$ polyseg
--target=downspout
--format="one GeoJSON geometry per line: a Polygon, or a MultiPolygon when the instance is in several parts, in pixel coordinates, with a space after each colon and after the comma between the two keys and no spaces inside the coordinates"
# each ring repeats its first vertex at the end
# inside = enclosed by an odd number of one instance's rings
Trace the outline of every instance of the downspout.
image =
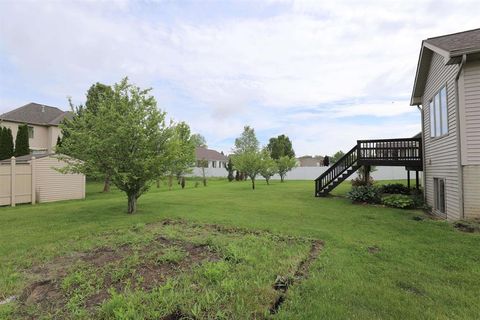
{"type": "Polygon", "coordinates": [[[424,117],[423,108],[419,106],[421,105],[416,105],[421,114],[421,124],[422,128],[421,129],[422,149],[422,164],[423,168],[422,175],[423,189],[424,187],[423,194],[424,202],[426,203],[427,186],[426,179],[426,174],[425,172],[426,168],[425,147],[425,142],[424,117]]]}
{"type": "Polygon", "coordinates": [[[457,159],[458,167],[459,191],[460,211],[459,213],[461,218],[464,219],[465,218],[464,213],[464,191],[463,174],[462,157],[461,134],[460,136],[461,128],[460,114],[459,97],[459,89],[458,82],[459,78],[467,59],[466,54],[462,54],[462,60],[455,78],[455,98],[456,108],[455,112],[456,116],[456,122],[457,126],[456,131],[457,147],[458,145],[457,159]]]}

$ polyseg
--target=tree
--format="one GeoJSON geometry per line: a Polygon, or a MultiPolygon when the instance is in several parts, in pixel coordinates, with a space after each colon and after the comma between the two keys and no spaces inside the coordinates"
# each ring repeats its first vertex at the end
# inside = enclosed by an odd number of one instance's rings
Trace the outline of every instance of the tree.
{"type": "Polygon", "coordinates": [[[260,174],[266,181],[268,186],[270,178],[278,172],[278,168],[277,164],[275,160],[271,158],[270,153],[270,152],[266,147],[262,152],[262,163],[261,167],[260,174]]]}
{"type": "Polygon", "coordinates": [[[332,156],[330,160],[332,162],[330,163],[335,163],[346,154],[342,151],[340,150],[338,151],[332,156]]]}
{"type": "Polygon", "coordinates": [[[13,138],[12,133],[10,128],[4,127],[0,127],[0,160],[3,160],[11,158],[14,154],[14,149],[13,138]]]}
{"type": "Polygon", "coordinates": [[[112,96],[100,100],[95,110],[85,108],[80,116],[76,117],[76,125],[68,128],[68,136],[59,148],[61,152],[72,157],[63,157],[68,164],[64,171],[84,173],[94,171],[103,172],[109,176],[113,184],[127,195],[128,206],[126,211],[130,214],[136,212],[138,198],[148,190],[153,181],[166,174],[166,170],[171,167],[172,157],[170,153],[173,133],[173,129],[165,124],[165,113],[158,110],[155,98],[149,94],[151,89],[144,90],[136,86],[129,84],[127,77],[120,82],[114,85],[112,96]]]}
{"type": "Polygon", "coordinates": [[[191,138],[196,148],[197,147],[204,147],[206,148],[207,146],[205,137],[200,134],[196,133],[197,134],[192,134],[191,138]]]}
{"type": "Polygon", "coordinates": [[[254,129],[249,127],[250,126],[245,126],[242,134],[239,138],[235,139],[234,153],[232,156],[232,160],[235,167],[250,178],[252,182],[252,189],[255,190],[255,177],[259,174],[262,167],[262,159],[261,154],[259,151],[259,142],[255,134],[254,129]]]}
{"type": "MultiPolygon", "coordinates": [[[[227,177],[229,182],[233,181],[235,179],[234,172],[235,171],[231,157],[229,157],[226,167],[226,169],[228,172],[228,177],[227,177]]],[[[238,175],[238,170],[237,173],[238,175]]]]}
{"type": "Polygon", "coordinates": [[[205,168],[208,168],[208,160],[204,159],[200,159],[202,160],[198,160],[198,166],[200,166],[202,170],[202,181],[204,186],[207,186],[207,181],[205,172],[205,168]]]}
{"type": "Polygon", "coordinates": [[[195,146],[190,133],[190,127],[184,122],[180,122],[173,127],[173,133],[170,145],[171,150],[169,152],[171,156],[172,160],[168,169],[170,175],[169,186],[171,187],[173,175],[176,177],[178,182],[180,183],[183,176],[187,173],[191,172],[192,168],[195,164],[195,146]]]}
{"type": "Polygon", "coordinates": [[[277,160],[278,172],[280,176],[281,180],[281,182],[284,182],[284,179],[287,173],[295,167],[296,167],[296,160],[297,159],[286,156],[282,156],[277,160]]]}
{"type": "MultiPolygon", "coordinates": [[[[83,121],[93,119],[98,113],[101,105],[107,106],[108,105],[107,101],[112,101],[114,93],[111,86],[96,82],[87,90],[85,106],[81,105],[76,107],[70,102],[73,114],[72,119],[65,119],[63,124],[61,125],[63,138],[61,140],[68,138],[70,130],[75,130],[77,126],[84,126],[88,128],[92,125],[83,121]],[[83,114],[88,112],[88,117],[82,118],[83,114]]],[[[106,161],[102,162],[104,158],[100,153],[97,160],[98,167],[92,168],[90,172],[86,173],[91,176],[102,178],[104,181],[104,185],[103,192],[109,192],[110,188],[110,176],[106,173],[110,170],[106,161]]],[[[58,141],[57,142],[57,152],[60,152],[58,141]]],[[[65,153],[66,149],[61,152],[65,153]]]]}
{"type": "Polygon", "coordinates": [[[268,150],[270,150],[271,156],[272,158],[276,160],[280,159],[280,157],[285,156],[289,156],[287,157],[293,158],[295,157],[295,153],[293,149],[292,144],[290,140],[287,136],[282,134],[277,137],[270,138],[269,142],[267,146],[268,150]]]}
{"type": "Polygon", "coordinates": [[[14,153],[15,157],[24,156],[22,155],[27,155],[30,153],[29,142],[29,132],[28,125],[24,124],[25,125],[20,125],[18,128],[17,135],[15,141],[15,149],[14,153]]]}

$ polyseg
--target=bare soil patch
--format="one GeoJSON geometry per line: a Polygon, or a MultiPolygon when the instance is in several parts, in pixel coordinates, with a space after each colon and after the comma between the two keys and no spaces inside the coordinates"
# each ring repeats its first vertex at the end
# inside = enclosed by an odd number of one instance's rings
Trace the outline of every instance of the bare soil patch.
{"type": "Polygon", "coordinates": [[[305,259],[301,261],[296,270],[293,277],[283,276],[277,276],[273,286],[275,290],[279,292],[277,296],[270,306],[269,309],[270,314],[276,314],[279,310],[282,304],[285,302],[288,289],[295,283],[299,283],[304,279],[308,277],[308,273],[311,265],[318,257],[320,253],[324,246],[324,242],[319,240],[312,240],[310,250],[308,255],[305,259]]]}

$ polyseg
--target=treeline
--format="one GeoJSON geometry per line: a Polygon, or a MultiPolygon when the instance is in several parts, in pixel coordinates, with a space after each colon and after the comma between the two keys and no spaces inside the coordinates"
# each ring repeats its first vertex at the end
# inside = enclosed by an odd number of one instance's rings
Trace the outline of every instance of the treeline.
{"type": "Polygon", "coordinates": [[[19,125],[14,145],[12,130],[6,127],[0,127],[0,160],[10,159],[13,156],[17,157],[20,156],[27,155],[30,153],[29,140],[28,125],[19,125]]]}

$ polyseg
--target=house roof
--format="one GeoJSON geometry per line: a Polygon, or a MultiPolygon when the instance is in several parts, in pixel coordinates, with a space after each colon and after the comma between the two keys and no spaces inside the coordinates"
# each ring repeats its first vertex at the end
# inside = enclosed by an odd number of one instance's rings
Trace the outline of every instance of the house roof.
{"type": "Polygon", "coordinates": [[[206,147],[197,147],[195,151],[197,161],[198,160],[210,160],[223,161],[227,161],[228,157],[221,153],[215,150],[204,148],[206,147]]]}
{"type": "Polygon", "coordinates": [[[63,111],[58,108],[44,105],[36,103],[30,103],[6,113],[0,115],[0,120],[31,124],[50,126],[58,126],[63,119],[67,117],[68,119],[72,116],[71,112],[67,112],[63,111]]]}
{"type": "Polygon", "coordinates": [[[426,39],[422,41],[412,95],[410,105],[417,105],[421,104],[421,100],[425,88],[431,60],[434,53],[439,54],[444,57],[446,65],[453,64],[459,64],[464,54],[468,55],[473,54],[480,53],[480,28],[446,35],[426,39]]]}
{"type": "Polygon", "coordinates": [[[478,29],[471,30],[435,37],[426,39],[425,42],[438,48],[448,52],[450,56],[457,56],[466,53],[476,52],[480,51],[480,28],[478,29]]]}
{"type": "MultiPolygon", "coordinates": [[[[52,156],[55,153],[45,153],[41,154],[30,154],[22,156],[21,156],[15,158],[16,162],[27,162],[32,160],[32,157],[34,157],[37,159],[39,159],[52,156]]],[[[1,160],[0,163],[10,163],[11,161],[11,159],[4,159],[6,160],[1,160]]]]}

